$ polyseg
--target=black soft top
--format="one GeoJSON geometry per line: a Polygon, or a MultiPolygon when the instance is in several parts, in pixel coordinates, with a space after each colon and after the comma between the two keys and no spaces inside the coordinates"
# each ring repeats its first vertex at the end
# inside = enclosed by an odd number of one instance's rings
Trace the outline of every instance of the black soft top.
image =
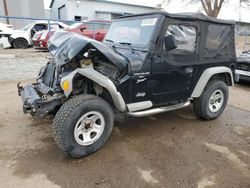
{"type": "Polygon", "coordinates": [[[235,23],[235,21],[231,20],[215,19],[217,18],[210,17],[205,15],[201,13],[192,12],[188,13],[182,13],[174,14],[163,11],[159,12],[153,12],[140,14],[125,16],[119,18],[127,18],[141,16],[147,16],[154,15],[158,14],[163,15],[167,17],[180,19],[191,20],[199,20],[211,22],[222,24],[234,25],[235,23]]]}

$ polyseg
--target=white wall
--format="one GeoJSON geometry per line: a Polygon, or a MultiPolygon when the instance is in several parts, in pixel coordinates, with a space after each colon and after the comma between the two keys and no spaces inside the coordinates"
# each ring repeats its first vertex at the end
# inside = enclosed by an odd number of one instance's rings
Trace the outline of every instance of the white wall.
{"type": "Polygon", "coordinates": [[[50,9],[44,9],[45,18],[48,19],[52,19],[52,10],[50,9]]]}
{"type": "MultiPolygon", "coordinates": [[[[139,13],[152,12],[157,11],[157,9],[135,6],[131,5],[127,5],[112,3],[108,3],[95,1],[87,0],[82,0],[78,8],[77,5],[76,0],[68,0],[66,4],[68,20],[74,20],[74,16],[85,16],[89,18],[87,19],[97,19],[96,15],[96,11],[107,11],[112,12],[127,13],[131,13],[135,14],[139,13]]],[[[54,4],[57,1],[63,1],[61,0],[55,0],[54,4]]]]}
{"type": "MultiPolygon", "coordinates": [[[[8,16],[20,17],[39,18],[45,18],[44,9],[44,5],[42,0],[7,0],[8,16]]],[[[12,24],[15,29],[18,29],[31,22],[32,21],[26,20],[21,20],[13,19],[9,19],[10,23],[11,24],[12,24]]],[[[5,13],[3,7],[3,2],[4,1],[0,0],[0,15],[4,15],[5,17],[5,13]]],[[[4,19],[0,19],[0,22],[3,22],[4,19]]]]}
{"type": "Polygon", "coordinates": [[[66,6],[66,15],[67,13],[67,7],[66,0],[55,0],[51,9],[52,13],[52,19],[58,19],[58,8],[64,5],[66,6]]]}
{"type": "MultiPolygon", "coordinates": [[[[44,16],[44,5],[42,0],[6,0],[7,4],[8,12],[9,16],[26,17],[39,18],[43,18],[44,16]]],[[[0,2],[0,15],[5,15],[4,11],[3,2],[2,0],[0,2]]]]}
{"type": "MultiPolygon", "coordinates": [[[[27,3],[28,4],[22,4],[22,6],[27,7],[25,6],[29,5],[30,15],[30,17],[35,18],[45,18],[44,8],[44,4],[43,0],[28,0],[27,3]]],[[[24,11],[23,14],[25,14],[24,11]]]]}

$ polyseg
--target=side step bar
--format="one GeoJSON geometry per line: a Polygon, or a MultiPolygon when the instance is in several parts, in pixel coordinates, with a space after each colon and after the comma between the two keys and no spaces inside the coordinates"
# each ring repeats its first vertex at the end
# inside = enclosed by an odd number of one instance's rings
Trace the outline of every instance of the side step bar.
{"type": "Polygon", "coordinates": [[[135,117],[140,117],[152,115],[165,112],[174,110],[186,107],[190,104],[190,101],[187,101],[187,102],[174,105],[163,107],[151,109],[142,111],[132,112],[128,112],[128,115],[135,117]]]}

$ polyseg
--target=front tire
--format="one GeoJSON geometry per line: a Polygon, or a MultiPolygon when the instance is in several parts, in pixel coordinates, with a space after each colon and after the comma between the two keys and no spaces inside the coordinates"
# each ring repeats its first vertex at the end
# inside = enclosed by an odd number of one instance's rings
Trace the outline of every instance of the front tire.
{"type": "Polygon", "coordinates": [[[110,135],[112,131],[114,122],[114,114],[112,109],[110,105],[105,101],[101,98],[96,96],[90,95],[80,95],[70,99],[60,108],[55,117],[54,122],[52,127],[53,131],[53,135],[60,149],[74,158],[80,158],[90,154],[96,151],[101,148],[110,135]]]}
{"type": "Polygon", "coordinates": [[[28,41],[26,39],[22,38],[18,38],[14,40],[13,43],[12,42],[14,48],[17,49],[24,49],[28,48],[28,41]]]}
{"type": "Polygon", "coordinates": [[[194,101],[193,105],[194,111],[198,117],[205,120],[209,120],[214,119],[220,116],[224,110],[227,104],[229,94],[228,89],[228,87],[225,82],[224,82],[220,80],[213,80],[209,82],[208,83],[203,92],[199,98],[194,99],[194,101]]]}

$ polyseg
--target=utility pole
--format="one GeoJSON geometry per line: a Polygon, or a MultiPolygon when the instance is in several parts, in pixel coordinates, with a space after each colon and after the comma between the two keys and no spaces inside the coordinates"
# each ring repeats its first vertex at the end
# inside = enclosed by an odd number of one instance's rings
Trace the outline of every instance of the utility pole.
{"type": "Polygon", "coordinates": [[[240,0],[239,3],[239,21],[241,21],[241,10],[242,4],[242,0],[240,0]]]}
{"type": "MultiPolygon", "coordinates": [[[[8,16],[8,12],[6,0],[3,0],[4,7],[5,15],[6,16],[8,16]]],[[[6,21],[8,25],[9,23],[9,18],[6,18],[6,21]]]]}

